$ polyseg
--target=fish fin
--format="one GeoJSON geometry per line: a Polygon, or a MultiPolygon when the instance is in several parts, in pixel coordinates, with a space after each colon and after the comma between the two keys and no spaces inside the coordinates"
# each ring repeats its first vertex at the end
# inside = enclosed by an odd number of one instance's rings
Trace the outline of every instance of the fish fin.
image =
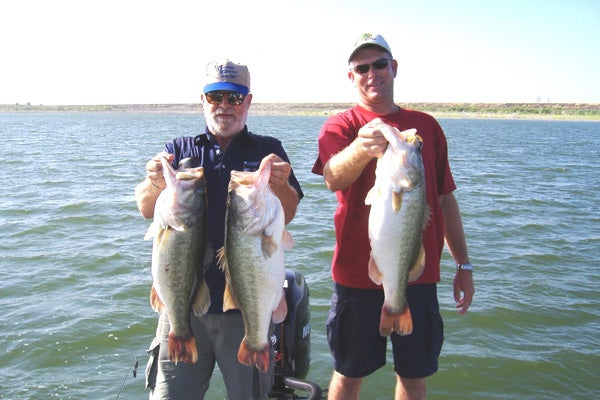
{"type": "Polygon", "coordinates": [[[370,189],[365,198],[365,204],[368,205],[372,205],[374,201],[376,196],[378,195],[378,191],[376,187],[375,186],[370,189]]]}
{"type": "Polygon", "coordinates": [[[217,264],[222,271],[226,271],[227,269],[227,258],[225,254],[225,247],[223,246],[218,250],[216,255],[217,259],[217,264]]]}
{"type": "Polygon", "coordinates": [[[185,231],[188,227],[180,215],[169,212],[162,212],[164,213],[155,214],[155,219],[153,223],[156,224],[156,228],[161,230],[165,230],[172,229],[181,232],[185,231]]]}
{"type": "Polygon", "coordinates": [[[174,222],[174,221],[169,223],[168,227],[171,228],[176,231],[181,232],[186,231],[184,230],[188,227],[178,221],[176,222],[174,222]]]}
{"type": "Polygon", "coordinates": [[[144,240],[151,240],[154,236],[158,227],[156,223],[154,222],[152,223],[151,223],[146,232],[145,237],[144,235],[144,240]]]}
{"type": "Polygon", "coordinates": [[[392,332],[396,332],[397,334],[402,336],[411,334],[413,330],[412,317],[408,303],[403,310],[397,313],[390,311],[384,303],[382,308],[380,320],[380,325],[379,329],[380,335],[385,337],[389,336],[392,332]]]}
{"type": "Polygon", "coordinates": [[[225,312],[229,310],[236,309],[238,309],[238,307],[231,292],[229,284],[226,284],[224,293],[223,304],[223,311],[225,312]]]}
{"type": "Polygon", "coordinates": [[[150,302],[152,309],[156,312],[160,312],[162,309],[164,305],[158,294],[154,285],[153,285],[151,289],[150,298],[150,302]]]}
{"type": "Polygon", "coordinates": [[[208,310],[211,304],[210,297],[210,292],[205,280],[202,278],[202,282],[199,287],[196,294],[194,303],[192,304],[192,308],[196,316],[201,316],[205,314],[208,310]]]}
{"type": "Polygon", "coordinates": [[[277,306],[273,312],[272,317],[273,323],[277,324],[283,322],[285,319],[287,315],[288,310],[287,303],[284,290],[282,288],[282,295],[278,305],[277,306]]]}
{"type": "Polygon", "coordinates": [[[294,245],[294,241],[292,235],[285,229],[284,229],[282,237],[282,245],[284,250],[288,250],[292,249],[294,245]]]}
{"type": "Polygon", "coordinates": [[[153,239],[159,243],[161,243],[163,239],[164,235],[166,235],[168,231],[169,227],[170,226],[161,226],[155,222],[153,222],[149,228],[144,238],[144,240],[151,240],[153,239]]]}
{"type": "Polygon", "coordinates": [[[422,274],[424,270],[425,266],[425,252],[424,247],[421,243],[419,254],[415,263],[409,272],[408,281],[412,282],[418,279],[422,274]]]}
{"type": "Polygon", "coordinates": [[[398,192],[392,191],[392,205],[394,212],[396,212],[400,211],[402,204],[403,195],[403,191],[398,192]]]}
{"type": "Polygon", "coordinates": [[[238,352],[238,361],[242,364],[248,366],[255,366],[261,372],[267,372],[269,367],[270,359],[269,349],[269,345],[266,345],[263,349],[259,350],[254,350],[248,347],[246,340],[246,338],[244,338],[241,343],[238,352]]]}
{"type": "Polygon", "coordinates": [[[195,338],[191,333],[183,337],[175,336],[173,332],[169,332],[168,347],[170,360],[176,364],[179,362],[188,363],[196,363],[198,359],[198,356],[195,338]]]}
{"type": "Polygon", "coordinates": [[[380,285],[381,285],[383,280],[383,276],[378,267],[375,261],[372,256],[371,256],[369,260],[368,269],[368,273],[370,278],[375,284],[380,285]]]}
{"type": "Polygon", "coordinates": [[[262,236],[261,243],[261,248],[263,256],[265,259],[269,258],[277,251],[278,247],[272,235],[266,236],[268,235],[263,234],[262,236]]]}

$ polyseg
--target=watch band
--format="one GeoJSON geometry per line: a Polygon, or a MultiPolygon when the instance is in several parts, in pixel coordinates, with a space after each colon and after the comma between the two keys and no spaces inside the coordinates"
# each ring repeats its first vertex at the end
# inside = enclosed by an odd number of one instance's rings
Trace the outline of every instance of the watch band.
{"type": "Polygon", "coordinates": [[[467,263],[463,264],[458,264],[456,265],[457,271],[462,270],[471,271],[471,272],[473,271],[473,267],[471,263],[467,263]]]}

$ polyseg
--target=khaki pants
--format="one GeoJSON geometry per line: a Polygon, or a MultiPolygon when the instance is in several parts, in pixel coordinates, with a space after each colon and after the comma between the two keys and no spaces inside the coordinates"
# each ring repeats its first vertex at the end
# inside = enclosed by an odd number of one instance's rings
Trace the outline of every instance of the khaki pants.
{"type": "Polygon", "coordinates": [[[273,382],[273,361],[268,373],[261,373],[254,367],[248,367],[239,363],[237,359],[238,349],[244,335],[244,324],[240,313],[233,314],[208,314],[201,317],[192,316],[191,323],[198,350],[198,361],[194,364],[179,363],[176,365],[169,360],[168,349],[168,341],[169,323],[166,315],[160,315],[155,338],[149,350],[150,356],[146,370],[146,378],[147,387],[150,391],[150,400],[195,400],[204,399],[216,363],[221,371],[229,400],[266,399],[273,382]]]}

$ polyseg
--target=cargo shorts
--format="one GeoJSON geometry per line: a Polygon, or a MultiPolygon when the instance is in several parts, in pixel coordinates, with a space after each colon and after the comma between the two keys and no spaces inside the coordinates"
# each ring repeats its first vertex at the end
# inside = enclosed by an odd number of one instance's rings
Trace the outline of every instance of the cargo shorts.
{"type": "MultiPolygon", "coordinates": [[[[335,284],[327,324],[327,335],[330,349],[334,359],[334,370],[347,377],[358,378],[365,377],[386,364],[387,338],[379,335],[379,325],[384,296],[383,290],[375,289],[357,289],[335,284]]],[[[426,284],[424,285],[409,285],[407,295],[413,321],[413,331],[412,335],[400,336],[393,332],[390,336],[394,360],[394,370],[401,378],[424,378],[436,372],[438,368],[438,360],[443,342],[443,323],[439,310],[436,284],[426,284]]]]}
{"type": "Polygon", "coordinates": [[[241,313],[230,313],[226,314],[207,314],[201,317],[191,316],[191,323],[198,351],[198,360],[195,364],[178,363],[177,365],[170,361],[168,353],[168,342],[169,322],[165,314],[160,314],[155,337],[148,351],[149,359],[146,368],[146,389],[150,391],[149,400],[193,400],[203,399],[208,391],[210,380],[216,364],[220,369],[227,392],[227,398],[233,400],[266,400],[274,378],[272,361],[268,372],[262,374],[256,368],[242,365],[237,359],[237,353],[244,334],[244,325],[241,313]]]}

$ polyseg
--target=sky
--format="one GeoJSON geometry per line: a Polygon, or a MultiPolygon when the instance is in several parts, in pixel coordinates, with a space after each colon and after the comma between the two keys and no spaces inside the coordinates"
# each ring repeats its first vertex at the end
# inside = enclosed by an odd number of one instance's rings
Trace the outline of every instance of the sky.
{"type": "Polygon", "coordinates": [[[249,65],[252,82],[253,102],[356,102],[356,91],[347,76],[347,60],[352,43],[359,34],[367,32],[383,34],[400,66],[395,84],[395,101],[400,102],[468,102],[501,103],[509,102],[600,103],[600,0],[590,0],[227,0],[10,0],[0,2],[0,104],[26,104],[39,105],[199,103],[204,67],[209,61],[226,58],[249,65]]]}

